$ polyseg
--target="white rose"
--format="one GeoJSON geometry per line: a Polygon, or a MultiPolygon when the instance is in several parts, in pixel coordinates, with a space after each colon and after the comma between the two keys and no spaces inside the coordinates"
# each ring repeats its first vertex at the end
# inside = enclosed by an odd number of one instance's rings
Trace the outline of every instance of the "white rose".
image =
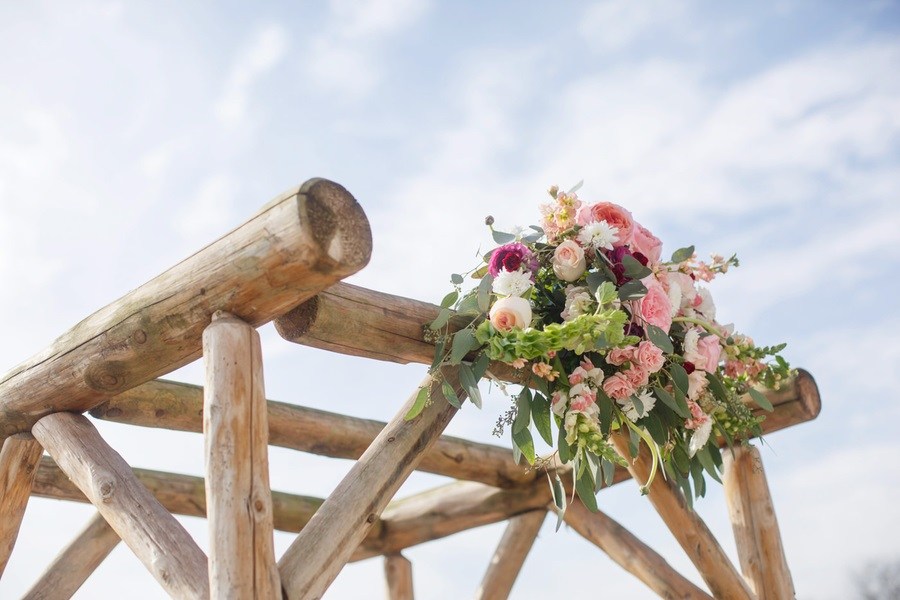
{"type": "Polygon", "coordinates": [[[577,243],[572,240],[566,240],[557,247],[554,253],[553,260],[553,271],[559,279],[569,282],[577,280],[583,274],[586,269],[586,264],[583,249],[577,243]]]}
{"type": "Polygon", "coordinates": [[[532,318],[532,312],[530,304],[527,300],[521,297],[513,296],[498,299],[492,307],[489,314],[490,322],[497,330],[506,331],[515,327],[525,328],[530,325],[532,318]]]}

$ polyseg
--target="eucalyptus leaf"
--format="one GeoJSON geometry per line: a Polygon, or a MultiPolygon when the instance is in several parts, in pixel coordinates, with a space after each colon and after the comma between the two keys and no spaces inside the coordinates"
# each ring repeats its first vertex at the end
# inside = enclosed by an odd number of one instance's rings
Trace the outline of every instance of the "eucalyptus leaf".
{"type": "Polygon", "coordinates": [[[481,313],[488,313],[490,306],[490,298],[493,280],[493,278],[490,274],[486,274],[481,280],[478,287],[477,296],[478,307],[481,313]]]}
{"type": "Polygon", "coordinates": [[[447,381],[443,381],[441,386],[442,392],[449,404],[458,409],[461,408],[461,402],[453,388],[447,381]]]}
{"type": "Polygon", "coordinates": [[[458,365],[468,353],[480,346],[475,337],[473,330],[466,328],[459,331],[454,335],[451,346],[450,361],[450,365],[458,365]]]}
{"type": "Polygon", "coordinates": [[[509,233],[492,230],[492,237],[495,242],[499,244],[506,244],[515,240],[515,235],[509,233]]]}
{"type": "Polygon", "coordinates": [[[705,470],[712,478],[721,483],[721,480],[718,473],[712,456],[708,448],[713,444],[707,444],[697,452],[695,456],[705,470]]]}
{"type": "Polygon", "coordinates": [[[452,311],[448,308],[442,308],[439,313],[435,320],[430,323],[429,328],[436,331],[444,327],[447,323],[452,315],[452,311]]]}
{"type": "Polygon", "coordinates": [[[571,448],[566,439],[566,434],[564,426],[559,426],[557,446],[560,461],[564,464],[568,463],[573,457],[571,448]]]}
{"type": "Polygon", "coordinates": [[[516,398],[517,412],[512,428],[514,433],[528,428],[531,418],[531,408],[532,394],[530,389],[525,387],[516,398]]]}
{"type": "Polygon", "coordinates": [[[679,363],[671,363],[670,368],[674,385],[686,396],[688,395],[689,387],[689,379],[686,371],[679,363]]]}
{"type": "Polygon", "coordinates": [[[637,280],[632,280],[624,284],[619,288],[618,293],[620,300],[624,301],[638,299],[644,297],[647,293],[647,289],[641,281],[637,280]]]}
{"type": "Polygon", "coordinates": [[[724,385],[720,379],[716,374],[707,372],[706,377],[709,383],[709,388],[715,397],[717,399],[721,402],[727,402],[729,399],[729,395],[724,385]]]}
{"type": "Polygon", "coordinates": [[[536,457],[533,439],[530,431],[527,427],[517,432],[513,429],[512,437],[515,444],[519,449],[529,465],[533,465],[536,457]]]}
{"type": "Polygon", "coordinates": [[[455,273],[451,275],[451,283],[455,285],[459,285],[463,283],[464,279],[462,275],[455,273]]]}
{"type": "Polygon", "coordinates": [[[645,330],[650,341],[661,350],[665,353],[670,354],[674,354],[674,348],[671,339],[667,333],[657,326],[650,324],[645,324],[645,330]]]}
{"type": "Polygon", "coordinates": [[[610,486],[614,483],[615,471],[616,469],[614,464],[608,460],[602,459],[601,464],[603,474],[603,478],[606,486],[610,486]]]}
{"type": "Polygon", "coordinates": [[[624,255],[622,261],[625,276],[631,279],[642,279],[652,274],[652,270],[645,266],[639,261],[632,256],[624,255]]]}
{"type": "Polygon", "coordinates": [[[549,400],[542,394],[534,394],[531,406],[531,418],[534,423],[538,433],[547,444],[552,446],[553,442],[551,423],[551,405],[549,400]]]}
{"type": "Polygon", "coordinates": [[[655,442],[660,446],[665,446],[667,439],[667,434],[664,426],[654,411],[647,415],[642,421],[642,423],[646,428],[655,442]]]}
{"type": "Polygon", "coordinates": [[[586,282],[588,289],[592,295],[596,295],[597,290],[602,283],[612,280],[607,275],[601,272],[589,272],[586,277],[586,282]]]}
{"type": "Polygon", "coordinates": [[[654,387],[655,396],[674,412],[684,419],[690,418],[690,413],[687,409],[686,405],[683,407],[664,389],[660,387],[654,387]]]}
{"type": "Polygon", "coordinates": [[[687,247],[681,248],[677,250],[673,253],[671,258],[671,262],[676,263],[680,263],[685,261],[689,259],[693,256],[695,249],[693,245],[687,247]]]}
{"type": "Polygon", "coordinates": [[[563,521],[565,512],[567,507],[566,494],[561,479],[556,472],[551,480],[551,488],[554,504],[557,509],[557,520],[556,531],[558,531],[563,521]]]}
{"type": "Polygon", "coordinates": [[[482,314],[482,312],[479,308],[478,303],[478,298],[476,293],[470,293],[464,297],[457,308],[457,313],[461,315],[474,316],[482,314]]]}
{"type": "Polygon", "coordinates": [[[436,342],[434,355],[433,360],[429,368],[429,373],[433,373],[439,366],[443,360],[444,357],[445,339],[446,338],[442,337],[436,342]]]}
{"type": "Polygon", "coordinates": [[[598,508],[594,488],[594,484],[591,477],[590,469],[585,469],[584,473],[576,481],[576,491],[583,504],[592,512],[598,512],[598,508]]]}
{"type": "Polygon", "coordinates": [[[490,358],[486,352],[480,352],[473,364],[472,369],[476,380],[480,380],[485,374],[490,363],[490,358]]]}
{"type": "Polygon", "coordinates": [[[474,374],[472,368],[468,365],[464,363],[459,365],[459,372],[460,382],[473,404],[480,409],[482,408],[482,399],[477,382],[478,381],[474,374]]]}
{"type": "Polygon", "coordinates": [[[602,434],[607,437],[610,431],[613,419],[613,402],[601,389],[597,389],[597,403],[599,406],[599,420],[602,434]]]}
{"type": "Polygon", "coordinates": [[[765,395],[754,388],[750,388],[749,391],[750,395],[757,405],[768,412],[772,412],[774,408],[770,401],[765,395]]]}
{"type": "Polygon", "coordinates": [[[415,419],[422,411],[425,407],[428,401],[430,393],[428,386],[424,386],[419,389],[416,398],[410,409],[404,417],[405,421],[409,421],[415,419]]]}
{"type": "Polygon", "coordinates": [[[445,308],[449,308],[453,306],[456,302],[459,296],[458,291],[454,290],[446,295],[441,302],[441,307],[445,308]]]}

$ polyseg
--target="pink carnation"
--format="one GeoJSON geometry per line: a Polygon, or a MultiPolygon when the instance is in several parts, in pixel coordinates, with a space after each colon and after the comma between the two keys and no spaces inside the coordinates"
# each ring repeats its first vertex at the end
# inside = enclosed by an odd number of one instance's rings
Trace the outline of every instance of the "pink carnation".
{"type": "Polygon", "coordinates": [[[631,382],[621,373],[616,373],[604,380],[603,387],[604,392],[613,399],[625,399],[634,393],[635,389],[631,382]]]}
{"type": "Polygon", "coordinates": [[[625,376],[635,389],[645,386],[649,381],[649,375],[647,371],[639,365],[636,364],[624,372],[625,376]]]}
{"type": "Polygon", "coordinates": [[[618,239],[613,245],[617,247],[622,246],[631,242],[634,228],[634,222],[631,213],[623,207],[607,202],[602,202],[591,205],[583,205],[578,211],[576,219],[578,224],[583,226],[593,222],[606,221],[609,225],[618,228],[618,239]]]}
{"type": "Polygon", "coordinates": [[[580,394],[573,396],[570,400],[570,406],[571,410],[583,412],[587,411],[596,401],[596,393],[585,387],[580,394]]]}
{"type": "Polygon", "coordinates": [[[671,305],[668,296],[660,283],[654,277],[647,277],[644,281],[648,289],[647,294],[638,301],[640,316],[648,323],[656,326],[668,333],[672,323],[671,305]]]}
{"type": "Polygon", "coordinates": [[[642,253],[648,259],[651,264],[658,264],[661,258],[662,246],[662,242],[648,230],[636,222],[632,240],[630,245],[633,251],[642,253]]]}
{"type": "Polygon", "coordinates": [[[634,359],[634,355],[636,348],[633,346],[627,346],[623,348],[614,348],[607,354],[606,359],[607,363],[612,365],[619,366],[634,359]]]}
{"type": "Polygon", "coordinates": [[[649,341],[645,340],[638,345],[635,355],[635,359],[643,368],[650,373],[656,373],[662,368],[665,362],[665,358],[662,350],[649,341]]]}
{"type": "Polygon", "coordinates": [[[698,428],[708,421],[709,421],[710,417],[704,413],[701,407],[695,401],[688,401],[688,405],[692,418],[685,421],[685,428],[693,430],[698,428]]]}

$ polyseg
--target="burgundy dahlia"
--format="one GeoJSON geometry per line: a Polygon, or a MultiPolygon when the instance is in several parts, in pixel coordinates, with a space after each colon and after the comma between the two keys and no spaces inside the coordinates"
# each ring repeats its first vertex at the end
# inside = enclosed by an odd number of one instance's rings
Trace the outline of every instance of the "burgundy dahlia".
{"type": "Polygon", "coordinates": [[[513,242],[504,245],[494,250],[489,263],[489,273],[496,278],[502,268],[509,272],[517,271],[524,264],[526,270],[535,273],[539,267],[538,260],[531,251],[524,244],[517,242],[513,242]]]}

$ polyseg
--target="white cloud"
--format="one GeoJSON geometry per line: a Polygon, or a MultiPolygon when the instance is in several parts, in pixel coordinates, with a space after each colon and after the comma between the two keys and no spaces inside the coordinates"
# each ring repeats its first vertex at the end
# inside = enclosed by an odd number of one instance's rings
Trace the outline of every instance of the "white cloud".
{"type": "Polygon", "coordinates": [[[216,104],[215,111],[219,120],[227,124],[233,124],[242,121],[246,113],[252,87],[259,79],[278,65],[285,55],[288,47],[287,35],[283,27],[275,24],[270,24],[257,32],[251,41],[240,52],[232,67],[224,92],[216,104]]]}
{"type": "Polygon", "coordinates": [[[235,211],[235,201],[239,188],[237,181],[227,174],[220,173],[211,176],[203,181],[193,200],[176,215],[175,229],[186,239],[195,240],[199,247],[216,239],[234,225],[235,211]]]}
{"type": "Polygon", "coordinates": [[[682,27],[686,13],[685,3],[681,1],[653,0],[642,2],[634,2],[627,0],[604,0],[592,4],[586,9],[579,25],[579,31],[589,46],[597,50],[607,52],[621,50],[660,29],[682,27]]]}

